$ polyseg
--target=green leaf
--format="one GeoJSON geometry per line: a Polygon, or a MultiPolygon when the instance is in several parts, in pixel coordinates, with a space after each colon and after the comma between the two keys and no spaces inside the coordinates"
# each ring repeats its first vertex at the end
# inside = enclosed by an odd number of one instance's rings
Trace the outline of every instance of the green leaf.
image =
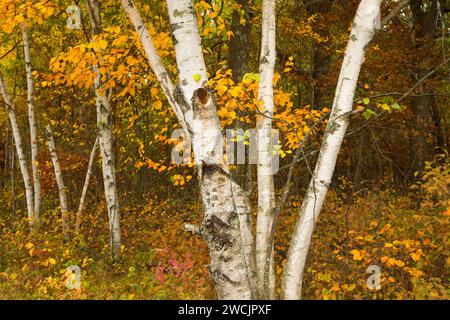
{"type": "Polygon", "coordinates": [[[195,74],[194,73],[193,78],[195,82],[199,82],[201,79],[201,75],[197,74],[195,74]]]}
{"type": "Polygon", "coordinates": [[[368,120],[374,115],[377,115],[377,113],[372,110],[368,108],[362,113],[364,114],[362,114],[365,119],[368,120]]]}
{"type": "Polygon", "coordinates": [[[391,108],[396,110],[400,110],[403,108],[397,103],[393,103],[391,106],[391,108]]]}
{"type": "Polygon", "coordinates": [[[370,103],[370,99],[368,98],[364,98],[363,101],[365,105],[368,105],[370,103]]]}
{"type": "Polygon", "coordinates": [[[260,74],[256,73],[246,73],[243,78],[244,82],[245,80],[249,80],[260,81],[260,74]]]}

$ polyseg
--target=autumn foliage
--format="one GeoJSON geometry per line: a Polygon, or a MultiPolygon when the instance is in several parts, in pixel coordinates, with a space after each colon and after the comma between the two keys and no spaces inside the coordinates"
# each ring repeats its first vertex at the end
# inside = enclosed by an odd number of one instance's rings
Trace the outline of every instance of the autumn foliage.
{"type": "MultiPolygon", "coordinates": [[[[31,231],[27,218],[24,192],[7,115],[0,100],[0,299],[214,299],[217,295],[208,274],[208,247],[200,237],[185,230],[185,223],[200,225],[203,213],[195,163],[176,164],[170,154],[180,141],[172,137],[173,130],[181,128],[146,58],[138,37],[116,0],[102,1],[103,31],[92,38],[86,10],[80,2],[83,19],[80,29],[67,29],[68,7],[73,1],[1,0],[0,5],[0,67],[14,101],[25,145],[29,151],[25,70],[20,28],[25,24],[30,31],[35,99],[39,128],[52,125],[69,198],[69,223],[73,226],[91,149],[97,136],[94,83],[98,75],[103,83],[102,93],[110,98],[114,143],[114,156],[121,209],[122,243],[120,259],[112,259],[109,250],[109,226],[103,185],[101,160],[96,156],[79,234],[73,234],[70,240],[64,239],[55,174],[42,129],[39,136],[40,151],[38,165],[42,187],[42,223],[37,231],[31,231]],[[81,268],[81,289],[71,290],[66,287],[71,278],[66,268],[75,265],[81,268]]],[[[303,284],[303,299],[449,299],[450,260],[449,241],[450,216],[449,93],[448,11],[435,18],[441,27],[434,31],[430,45],[414,26],[414,13],[407,6],[376,34],[367,51],[357,88],[349,127],[322,213],[314,232],[303,284]],[[376,291],[367,288],[368,268],[371,264],[381,268],[381,285],[376,291]]],[[[277,62],[273,84],[275,107],[272,127],[280,131],[280,140],[274,151],[280,158],[280,169],[275,178],[276,199],[280,199],[289,170],[294,165],[291,192],[281,211],[275,237],[276,276],[279,285],[291,237],[328,121],[349,29],[359,0],[324,2],[331,3],[318,9],[311,1],[290,1],[277,7],[277,62]],[[292,163],[297,150],[302,153],[297,162],[292,163]]],[[[258,68],[261,1],[250,1],[246,12],[239,0],[213,1],[194,1],[209,78],[205,85],[214,95],[218,115],[223,129],[244,128],[244,136],[234,135],[233,141],[250,143],[247,130],[256,128],[263,111],[258,95],[258,68]],[[236,22],[242,26],[250,24],[250,40],[242,50],[248,50],[245,75],[238,79],[230,66],[229,40],[235,38],[236,22]]],[[[136,1],[163,63],[172,78],[176,73],[175,53],[164,1],[136,1]]],[[[257,204],[255,165],[231,166],[232,171],[249,191],[252,204],[257,204]]],[[[383,1],[384,17],[398,1],[383,1]]]]}

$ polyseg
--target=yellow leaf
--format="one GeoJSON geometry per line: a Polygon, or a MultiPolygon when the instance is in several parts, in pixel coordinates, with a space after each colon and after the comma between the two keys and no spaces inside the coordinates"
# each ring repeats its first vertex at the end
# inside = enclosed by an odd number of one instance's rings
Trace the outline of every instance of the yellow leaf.
{"type": "Polygon", "coordinates": [[[363,256],[361,251],[357,250],[352,250],[351,253],[353,256],[353,260],[359,261],[363,259],[363,256]]]}
{"type": "Polygon", "coordinates": [[[131,66],[134,65],[139,62],[138,59],[134,58],[136,57],[131,56],[126,59],[127,64],[131,66]]]}
{"type": "Polygon", "coordinates": [[[153,103],[155,104],[153,104],[156,110],[160,110],[161,109],[163,104],[162,105],[162,101],[158,100],[153,103]]]}
{"type": "Polygon", "coordinates": [[[402,267],[406,264],[402,261],[400,260],[395,260],[394,264],[395,262],[395,266],[396,265],[400,267],[402,267]]]}
{"type": "Polygon", "coordinates": [[[419,250],[418,250],[415,252],[410,254],[411,258],[416,262],[418,262],[420,259],[423,252],[420,248],[419,250]]]}
{"type": "Polygon", "coordinates": [[[346,291],[348,291],[348,292],[353,290],[354,288],[355,290],[356,285],[354,284],[349,284],[351,285],[345,284],[341,287],[346,291]]]}
{"type": "Polygon", "coordinates": [[[151,92],[151,96],[153,97],[157,97],[155,96],[159,93],[159,89],[155,87],[152,87],[150,91],[151,92]]]}
{"type": "Polygon", "coordinates": [[[108,44],[106,40],[105,40],[102,39],[98,41],[97,46],[98,48],[102,49],[106,49],[106,48],[108,44]]]}
{"type": "Polygon", "coordinates": [[[331,290],[336,292],[339,291],[340,287],[339,289],[339,284],[338,283],[334,283],[331,289],[331,290]]]}
{"type": "Polygon", "coordinates": [[[389,105],[385,103],[381,105],[381,108],[384,110],[390,111],[391,109],[389,105]]]}

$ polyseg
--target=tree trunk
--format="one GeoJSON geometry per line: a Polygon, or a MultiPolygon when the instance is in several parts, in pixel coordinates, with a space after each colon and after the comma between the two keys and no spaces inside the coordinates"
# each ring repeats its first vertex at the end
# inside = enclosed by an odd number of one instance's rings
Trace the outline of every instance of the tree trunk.
{"type": "Polygon", "coordinates": [[[246,233],[251,230],[248,203],[242,200],[245,195],[239,185],[233,183],[227,168],[223,162],[223,139],[215,105],[211,94],[205,86],[208,79],[198,31],[198,25],[192,1],[190,0],[167,1],[175,50],[180,83],[174,87],[154,47],[153,42],[140,16],[131,0],[121,0],[122,5],[138,34],[150,64],[158,79],[175,113],[186,131],[186,135],[192,138],[197,166],[204,210],[204,218],[200,232],[208,244],[210,252],[211,262],[209,268],[219,299],[251,299],[254,295],[255,289],[252,285],[252,256],[253,244],[244,246],[244,241],[252,241],[252,237],[246,233]]]}
{"type": "Polygon", "coordinates": [[[274,245],[269,243],[270,233],[272,226],[275,203],[273,172],[273,153],[274,147],[272,141],[272,121],[274,110],[273,81],[276,56],[276,31],[275,14],[276,0],[264,0],[263,3],[260,66],[259,70],[260,76],[258,98],[262,103],[263,110],[261,110],[262,115],[258,115],[257,130],[257,144],[258,160],[257,171],[258,193],[258,210],[256,230],[256,256],[258,287],[259,297],[263,299],[271,298],[275,299],[275,275],[273,267],[273,252],[268,256],[269,247],[274,245]],[[269,267],[266,271],[266,263],[269,267]],[[266,273],[270,274],[266,278],[266,273]]]}
{"type": "Polygon", "coordinates": [[[32,73],[32,69],[28,31],[24,24],[22,27],[23,31],[24,52],[27,84],[27,94],[28,116],[30,129],[31,161],[32,174],[33,178],[34,198],[34,212],[36,224],[38,225],[40,221],[41,190],[41,186],[38,168],[38,145],[37,126],[34,103],[34,85],[32,73]]]}
{"type": "Polygon", "coordinates": [[[96,152],[97,151],[99,138],[98,139],[98,135],[93,146],[90,156],[88,164],[87,170],[80,200],[78,209],[76,214],[75,231],[78,234],[80,231],[81,219],[83,211],[88,188],[90,179],[92,173],[92,169],[96,152]]]}
{"type": "MultiPolygon", "coordinates": [[[[94,83],[96,97],[97,119],[97,125],[99,136],[100,153],[102,161],[102,169],[105,195],[108,213],[110,233],[110,242],[111,252],[113,257],[120,255],[121,240],[120,227],[120,214],[116,178],[113,149],[113,137],[111,115],[111,108],[110,103],[105,91],[101,78],[100,68],[101,62],[99,58],[99,64],[92,67],[97,74],[94,83]]],[[[86,4],[88,9],[92,30],[94,36],[101,33],[101,29],[99,8],[99,4],[97,0],[86,0],[86,4]]]]}
{"type": "Polygon", "coordinates": [[[45,133],[50,154],[54,169],[58,190],[58,196],[59,194],[61,212],[63,229],[63,238],[67,240],[69,237],[70,228],[69,225],[69,211],[67,197],[67,189],[64,183],[63,177],[59,161],[56,150],[52,129],[50,125],[47,125],[45,129],[45,133]]]}
{"type": "Polygon", "coordinates": [[[376,29],[380,24],[380,6],[381,0],[362,0],[357,10],[340,73],[332,109],[315,169],[300,210],[299,218],[294,231],[287,258],[282,287],[282,295],[284,299],[301,299],[302,281],[307,255],[311,240],[313,230],[324,201],[334,170],[338,153],[343,140],[352,110],[354,95],[361,66],[363,62],[366,47],[371,40],[376,29]]]}
{"type": "Polygon", "coordinates": [[[246,0],[239,0],[235,1],[240,5],[240,10],[233,10],[231,28],[233,35],[229,42],[229,61],[231,69],[233,72],[233,80],[236,82],[242,81],[244,75],[249,72],[250,50],[247,50],[251,40],[251,34],[252,28],[251,23],[250,6],[252,1],[246,0]],[[245,21],[242,25],[241,21],[242,17],[245,21]],[[243,16],[241,13],[243,11],[243,16]]]}
{"type": "Polygon", "coordinates": [[[33,228],[35,225],[34,203],[33,196],[33,189],[27,167],[27,161],[24,152],[21,139],[19,126],[17,120],[16,115],[15,108],[9,95],[7,92],[6,85],[3,78],[2,74],[0,72],[0,92],[3,98],[4,103],[8,114],[12,129],[12,131],[20,168],[22,176],[24,182],[28,216],[30,224],[33,228]]]}
{"type": "MultiPolygon", "coordinates": [[[[415,66],[417,66],[412,73],[412,79],[413,83],[424,77],[433,67],[434,61],[435,35],[437,30],[436,23],[438,16],[438,0],[432,0],[428,5],[422,0],[410,0],[410,7],[412,14],[414,25],[412,36],[413,44],[413,49],[417,54],[415,66]]],[[[422,170],[424,166],[424,162],[432,157],[433,153],[432,132],[437,129],[433,125],[433,118],[434,98],[431,94],[433,90],[425,83],[420,86],[420,90],[417,95],[412,97],[412,110],[415,118],[413,127],[411,128],[413,137],[411,147],[412,156],[413,160],[411,173],[422,170]]]]}

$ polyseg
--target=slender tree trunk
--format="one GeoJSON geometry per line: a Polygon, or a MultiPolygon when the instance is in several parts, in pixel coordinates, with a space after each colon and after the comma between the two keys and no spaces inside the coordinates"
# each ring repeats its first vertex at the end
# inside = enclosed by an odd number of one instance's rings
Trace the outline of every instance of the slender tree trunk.
{"type": "MultiPolygon", "coordinates": [[[[412,73],[412,79],[413,83],[424,77],[433,67],[435,60],[434,50],[435,46],[436,23],[438,16],[438,0],[429,1],[429,3],[422,0],[410,0],[410,7],[412,14],[414,26],[413,32],[412,50],[416,51],[417,60],[415,62],[415,68],[412,73]]],[[[411,173],[423,171],[424,162],[432,157],[433,153],[433,147],[432,136],[433,132],[438,132],[439,129],[434,127],[433,122],[433,110],[435,107],[435,98],[429,94],[433,91],[425,82],[420,88],[420,94],[416,96],[412,97],[412,109],[415,119],[411,128],[413,140],[412,138],[411,151],[413,160],[411,173]]]]}
{"type": "Polygon", "coordinates": [[[81,219],[83,211],[88,188],[91,175],[92,175],[92,169],[96,152],[97,151],[99,138],[97,137],[91,152],[88,164],[87,170],[80,200],[78,209],[76,214],[75,231],[78,234],[80,231],[81,219]]]}
{"type": "MultiPolygon", "coordinates": [[[[242,81],[244,75],[250,71],[250,51],[248,48],[251,42],[252,27],[251,16],[251,10],[252,0],[237,0],[236,3],[239,7],[234,8],[232,15],[231,27],[232,36],[228,43],[228,59],[232,73],[232,78],[235,83],[242,81]]],[[[237,163],[236,168],[233,172],[233,176],[240,185],[244,185],[247,175],[246,171],[250,168],[244,164],[237,163]]],[[[242,123],[239,121],[235,121],[235,129],[241,129],[242,123]]],[[[243,116],[240,110],[236,109],[238,116],[243,116]]]]}
{"type": "MultiPolygon", "coordinates": [[[[328,105],[332,102],[324,101],[325,94],[318,84],[322,81],[321,77],[326,74],[329,70],[331,63],[330,64],[332,53],[326,49],[330,44],[326,42],[319,42],[313,41],[311,45],[311,61],[310,82],[311,86],[310,91],[310,105],[315,109],[321,108],[324,105],[328,105]]],[[[333,5],[333,1],[329,0],[315,2],[317,3],[312,2],[306,8],[308,15],[316,15],[319,23],[314,23],[312,26],[314,32],[318,33],[321,37],[325,39],[329,37],[330,32],[330,28],[323,29],[318,26],[322,25],[333,5]]],[[[301,1],[297,3],[301,5],[301,1]]]]}
{"type": "Polygon", "coordinates": [[[229,42],[229,58],[230,66],[233,72],[233,80],[237,82],[241,81],[244,75],[249,72],[250,68],[249,64],[250,58],[250,50],[247,49],[250,44],[252,27],[251,23],[250,6],[252,1],[246,0],[238,0],[236,1],[240,6],[240,10],[237,9],[233,10],[231,28],[233,35],[229,42]],[[245,22],[241,23],[242,18],[245,22]],[[242,16],[241,12],[245,13],[242,16]]]}
{"type": "Polygon", "coordinates": [[[47,125],[45,129],[45,133],[50,154],[53,165],[58,189],[58,193],[60,202],[63,230],[63,238],[67,240],[69,237],[70,228],[69,223],[69,211],[67,197],[67,189],[64,183],[63,177],[59,161],[56,150],[55,143],[51,126],[47,125]]]}
{"type": "Polygon", "coordinates": [[[10,161],[9,157],[10,155],[10,150],[9,152],[10,147],[9,144],[10,140],[9,129],[8,127],[6,130],[4,150],[4,166],[3,170],[4,170],[2,182],[2,187],[4,187],[6,186],[6,182],[8,178],[8,165],[10,161]]]}
{"type": "MultiPolygon", "coordinates": [[[[10,148],[11,160],[11,188],[12,192],[11,195],[11,199],[13,215],[14,217],[16,213],[16,204],[15,185],[15,153],[13,147],[10,148]]],[[[14,143],[14,138],[12,135],[11,142],[13,145],[14,143]]]]}
{"type": "MultiPolygon", "coordinates": [[[[113,138],[111,112],[111,106],[103,85],[101,79],[100,68],[101,60],[98,65],[93,66],[94,70],[97,74],[94,82],[96,97],[97,119],[97,125],[99,136],[100,153],[102,161],[102,169],[105,195],[109,220],[111,253],[113,257],[120,255],[121,240],[120,227],[120,214],[116,178],[113,149],[113,138]]],[[[99,7],[98,1],[94,0],[85,0],[88,10],[92,28],[92,32],[94,36],[101,33],[101,29],[99,7]]]]}
{"type": "Polygon", "coordinates": [[[332,109],[315,169],[301,208],[299,218],[295,228],[287,258],[282,287],[282,294],[284,299],[301,299],[302,281],[307,255],[311,240],[313,230],[324,201],[334,170],[338,153],[344,137],[351,113],[356,86],[361,66],[363,62],[366,47],[371,40],[376,29],[380,24],[380,6],[381,0],[362,0],[357,10],[340,73],[332,109]]]}
{"type": "Polygon", "coordinates": [[[175,87],[168,76],[154,47],[153,42],[140,16],[131,0],[121,0],[122,5],[139,35],[149,62],[178,118],[187,132],[186,135],[192,138],[199,177],[204,210],[204,219],[199,231],[209,245],[211,261],[209,268],[219,299],[251,299],[256,292],[251,277],[256,273],[252,271],[252,251],[255,245],[244,245],[245,241],[253,241],[248,235],[250,225],[248,202],[242,201],[245,195],[239,185],[233,183],[227,167],[223,163],[223,141],[220,124],[212,96],[208,89],[204,87],[207,81],[207,76],[193,4],[191,0],[167,1],[180,81],[179,86],[175,87]]]}
{"type": "Polygon", "coordinates": [[[18,156],[19,164],[22,176],[24,182],[28,216],[30,224],[33,228],[35,225],[34,203],[33,196],[33,188],[27,167],[27,162],[23,148],[19,127],[16,116],[15,108],[9,95],[7,92],[6,85],[3,78],[2,74],[0,72],[0,92],[3,98],[4,103],[8,114],[12,129],[16,151],[18,156]]]}
{"type": "Polygon", "coordinates": [[[259,72],[260,76],[258,98],[262,103],[261,115],[258,116],[257,128],[257,141],[258,163],[257,169],[258,195],[258,210],[256,230],[256,254],[258,289],[259,297],[264,299],[268,298],[275,299],[275,287],[274,283],[275,277],[273,266],[273,250],[271,250],[271,255],[268,257],[269,246],[274,244],[269,244],[270,232],[272,225],[275,203],[273,162],[272,121],[274,110],[273,81],[276,56],[276,29],[275,16],[276,0],[263,0],[261,49],[260,64],[259,72]],[[269,276],[266,282],[266,272],[269,276]],[[266,270],[267,262],[270,267],[266,270]]]}
{"type": "Polygon", "coordinates": [[[31,153],[31,164],[33,180],[34,196],[34,212],[36,224],[39,225],[40,221],[41,190],[41,186],[38,168],[38,146],[37,123],[35,114],[34,99],[34,83],[32,73],[32,69],[29,40],[27,28],[23,25],[22,27],[23,31],[24,52],[27,84],[27,94],[28,116],[30,129],[31,153]]]}

